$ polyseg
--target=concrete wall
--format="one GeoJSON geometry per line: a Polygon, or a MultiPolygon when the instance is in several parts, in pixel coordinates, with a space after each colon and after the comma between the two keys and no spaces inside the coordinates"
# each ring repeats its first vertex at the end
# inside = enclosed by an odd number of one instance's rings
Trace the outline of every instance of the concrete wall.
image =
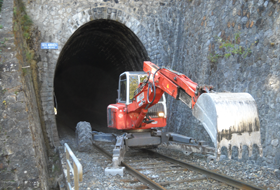
{"type": "MultiPolygon", "coordinates": [[[[247,0],[203,1],[199,0],[195,1],[123,1],[116,0],[112,1],[84,0],[75,1],[63,0],[37,0],[31,1],[25,0],[27,10],[38,28],[42,42],[56,42],[60,45],[58,50],[40,50],[39,45],[37,49],[42,60],[37,63],[40,80],[42,84],[40,91],[44,119],[48,136],[53,146],[58,144],[58,140],[53,112],[53,81],[56,64],[61,50],[73,32],[89,21],[97,19],[111,19],[123,23],[137,35],[147,50],[151,61],[160,65],[168,66],[185,74],[200,84],[212,84],[218,91],[249,92],[256,100],[258,106],[261,125],[261,132],[264,158],[256,158],[259,164],[279,167],[280,153],[279,106],[279,21],[279,1],[247,0]],[[228,41],[232,44],[241,46],[246,50],[250,50],[247,56],[235,54],[225,58],[226,50],[220,49],[219,38],[228,41]],[[217,55],[222,56],[214,60],[210,56],[217,55]]],[[[169,110],[168,123],[168,130],[177,132],[210,142],[208,135],[201,125],[191,115],[191,111],[181,103],[169,98],[168,103],[169,110]]]]}

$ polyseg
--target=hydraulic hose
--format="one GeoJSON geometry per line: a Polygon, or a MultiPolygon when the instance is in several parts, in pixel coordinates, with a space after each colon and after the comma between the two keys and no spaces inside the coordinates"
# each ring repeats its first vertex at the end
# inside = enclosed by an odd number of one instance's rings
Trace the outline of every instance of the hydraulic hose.
{"type": "Polygon", "coordinates": [[[150,84],[149,82],[147,93],[147,101],[148,103],[146,107],[144,108],[147,109],[148,109],[149,105],[153,103],[155,99],[156,95],[156,88],[154,83],[154,79],[156,74],[161,68],[158,68],[154,74],[153,77],[153,81],[152,86],[154,93],[153,99],[150,103],[149,98],[149,91],[151,87],[150,88],[150,84]]]}

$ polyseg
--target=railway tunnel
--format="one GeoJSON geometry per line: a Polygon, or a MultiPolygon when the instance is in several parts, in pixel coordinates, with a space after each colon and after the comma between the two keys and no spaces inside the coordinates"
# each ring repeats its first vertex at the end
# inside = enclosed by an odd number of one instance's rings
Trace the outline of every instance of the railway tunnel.
{"type": "Polygon", "coordinates": [[[143,61],[149,60],[146,49],[136,35],[127,27],[123,24],[112,20],[101,19],[89,22],[77,29],[69,39],[63,48],[61,52],[56,66],[54,82],[55,106],[57,110],[56,121],[59,132],[62,126],[71,129],[75,129],[76,124],[80,121],[87,121],[91,123],[93,130],[97,130],[107,132],[107,114],[106,110],[108,105],[116,102],[118,85],[118,78],[121,73],[125,71],[142,70],[143,61]]]}

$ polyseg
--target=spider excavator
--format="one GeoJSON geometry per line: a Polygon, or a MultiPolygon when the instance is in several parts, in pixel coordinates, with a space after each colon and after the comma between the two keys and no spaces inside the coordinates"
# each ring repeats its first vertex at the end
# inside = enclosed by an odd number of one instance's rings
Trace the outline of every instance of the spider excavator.
{"type": "Polygon", "coordinates": [[[166,144],[174,148],[182,150],[184,153],[189,154],[193,152],[203,153],[212,155],[218,160],[221,154],[221,148],[226,147],[228,151],[228,159],[231,155],[232,147],[236,146],[239,150],[239,157],[242,157],[242,149],[243,145],[247,145],[249,150],[249,157],[252,153],[253,145],[257,145],[262,156],[260,132],[260,125],[257,108],[254,98],[249,93],[242,93],[214,92],[213,87],[209,85],[199,85],[183,74],[164,67],[159,67],[151,62],[145,61],[143,65],[143,71],[139,72],[125,72],[120,75],[119,80],[118,98],[116,104],[110,104],[107,108],[107,117],[108,127],[124,131],[123,135],[117,137],[116,145],[113,151],[113,158],[112,162],[113,166],[105,169],[105,175],[123,175],[124,168],[119,166],[123,160],[125,152],[130,148],[153,148],[162,144],[166,144]],[[209,135],[215,147],[206,146],[202,141],[197,141],[191,137],[186,136],[170,132],[165,132],[161,129],[166,126],[167,115],[165,97],[165,93],[176,99],[180,100],[190,108],[194,117],[200,121],[209,135]]]}

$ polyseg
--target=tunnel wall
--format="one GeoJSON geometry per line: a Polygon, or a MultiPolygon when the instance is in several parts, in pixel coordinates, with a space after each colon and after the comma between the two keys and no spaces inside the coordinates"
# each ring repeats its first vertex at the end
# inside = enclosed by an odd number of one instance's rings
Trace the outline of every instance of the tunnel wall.
{"type": "MultiPolygon", "coordinates": [[[[77,1],[55,0],[37,0],[31,1],[25,0],[27,10],[40,31],[42,41],[49,42],[58,42],[59,50],[38,50],[42,60],[37,63],[41,83],[42,81],[41,93],[44,117],[49,137],[54,143],[58,145],[58,138],[52,136],[55,123],[52,100],[54,72],[59,55],[61,50],[71,35],[82,25],[92,20],[99,19],[110,19],[123,23],[135,33],[144,45],[152,62],[169,67],[185,74],[199,84],[212,84],[217,91],[248,92],[255,98],[259,111],[261,126],[262,143],[264,151],[264,157],[257,159],[258,164],[274,167],[279,167],[280,153],[279,104],[279,27],[280,20],[279,13],[279,2],[275,1],[251,0],[201,1],[122,1],[116,0],[112,1],[82,0],[77,1]],[[233,54],[227,55],[226,48],[220,48],[221,44],[219,40],[230,41],[230,44],[242,46],[247,55],[233,54]]],[[[168,124],[167,129],[199,139],[203,139],[210,143],[210,137],[196,119],[191,116],[191,111],[181,103],[168,97],[168,124]]],[[[253,163],[256,161],[248,160],[253,163]]]]}

